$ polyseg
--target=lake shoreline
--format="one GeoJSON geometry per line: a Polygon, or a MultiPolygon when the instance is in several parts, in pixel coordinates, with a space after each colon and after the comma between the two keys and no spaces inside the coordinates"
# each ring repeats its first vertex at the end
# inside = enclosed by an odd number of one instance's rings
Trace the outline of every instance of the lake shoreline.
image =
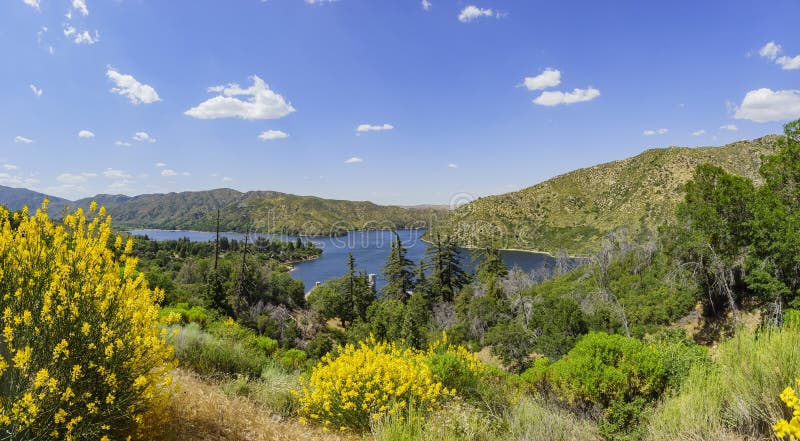
{"type": "MultiPolygon", "coordinates": [[[[514,248],[499,248],[498,251],[511,251],[518,252],[541,255],[547,256],[555,259],[557,257],[551,253],[546,251],[534,250],[530,250],[514,248]]],[[[466,246],[458,245],[458,248],[466,250],[477,250],[482,248],[475,246],[466,246]]],[[[566,258],[573,259],[589,259],[591,256],[578,256],[567,254],[566,258]]],[[[421,236],[420,240],[430,245],[433,242],[421,236]]]]}

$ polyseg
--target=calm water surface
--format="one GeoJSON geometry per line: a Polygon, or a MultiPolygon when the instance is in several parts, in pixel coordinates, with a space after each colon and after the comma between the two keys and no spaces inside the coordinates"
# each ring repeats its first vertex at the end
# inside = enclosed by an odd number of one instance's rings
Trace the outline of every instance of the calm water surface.
{"type": "MultiPolygon", "coordinates": [[[[358,269],[370,273],[377,274],[377,288],[384,286],[381,271],[391,250],[391,244],[394,239],[394,233],[390,231],[353,231],[344,236],[306,239],[310,240],[323,250],[322,256],[315,260],[296,264],[291,276],[303,281],[307,290],[311,289],[317,281],[323,282],[331,278],[340,277],[347,271],[347,253],[352,253],[355,258],[358,269]]],[[[550,255],[516,251],[500,251],[508,268],[517,267],[529,273],[553,266],[554,260],[550,255]]],[[[130,234],[145,235],[154,240],[176,240],[187,236],[192,241],[213,241],[216,233],[182,230],[130,230],[130,234]]],[[[407,257],[416,263],[424,256],[428,244],[420,239],[426,230],[397,230],[402,242],[408,250],[407,257]]],[[[472,253],[468,250],[462,250],[462,262],[467,269],[473,270],[472,253]]],[[[278,235],[260,235],[261,237],[290,241],[296,240],[296,236],[278,235]]],[[[244,234],[227,232],[219,234],[230,239],[244,241],[244,234]]]]}

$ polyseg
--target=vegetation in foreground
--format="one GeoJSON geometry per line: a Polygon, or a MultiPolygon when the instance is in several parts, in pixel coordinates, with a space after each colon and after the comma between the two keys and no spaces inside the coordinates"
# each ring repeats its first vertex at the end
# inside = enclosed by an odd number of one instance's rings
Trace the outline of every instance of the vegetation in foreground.
{"type": "Polygon", "coordinates": [[[613,233],[585,265],[570,272],[556,267],[549,281],[505,267],[496,249],[485,247],[475,274],[464,273],[452,238],[435,235],[427,258],[415,268],[399,239],[395,241],[383,272],[387,283],[379,296],[351,257],[345,276],[313,290],[307,300],[297,295],[297,286],[272,269],[285,253],[262,257],[242,252],[238,271],[233,264],[236,253],[213,255],[217,264],[193,275],[192,284],[180,280],[195,245],[167,244],[168,254],[145,257],[154,284],[176,284],[169,304],[159,308],[163,290],[151,289],[145,274],[135,272],[136,256],[153,250],[113,237],[104,211],[76,212],[55,225],[42,210],[34,216],[2,211],[0,245],[3,320],[0,419],[2,439],[186,438],[187,433],[209,439],[267,439],[271,438],[412,440],[595,439],[615,440],[710,439],[744,440],[796,435],[800,420],[792,413],[799,403],[791,385],[800,370],[800,328],[797,219],[800,214],[800,121],[787,125],[776,155],[763,158],[761,186],[708,164],[698,167],[676,212],[676,222],[650,234],[613,233]],[[172,373],[189,391],[169,387],[174,352],[181,369],[172,373]],[[209,397],[204,405],[186,403],[201,396],[209,397]],[[230,260],[233,271],[222,274],[223,261],[230,260]],[[175,259],[181,266],[164,271],[175,259]]]}

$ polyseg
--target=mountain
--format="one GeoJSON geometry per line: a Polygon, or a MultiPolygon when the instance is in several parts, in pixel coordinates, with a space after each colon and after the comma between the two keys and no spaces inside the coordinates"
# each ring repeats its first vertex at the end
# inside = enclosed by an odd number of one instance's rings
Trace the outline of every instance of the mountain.
{"type": "Polygon", "coordinates": [[[364,201],[333,200],[310,196],[300,196],[268,191],[255,191],[243,193],[230,189],[217,189],[206,191],[159,194],[150,194],[131,197],[120,195],[100,195],[75,201],[77,206],[87,207],[93,200],[107,209],[118,227],[133,228],[185,229],[214,231],[216,222],[216,211],[219,206],[221,229],[225,231],[245,231],[248,227],[259,232],[316,235],[337,235],[353,229],[373,229],[426,227],[430,222],[441,216],[444,211],[431,208],[408,208],[393,206],[383,206],[364,201]]]}
{"type": "Polygon", "coordinates": [[[61,213],[65,206],[73,203],[71,201],[22,188],[16,188],[0,186],[0,203],[12,211],[18,210],[27,205],[30,209],[31,213],[40,206],[45,198],[49,198],[49,204],[48,211],[51,213],[61,213]]]}
{"type": "Polygon", "coordinates": [[[457,209],[437,227],[440,231],[453,233],[461,244],[477,246],[490,241],[502,247],[553,252],[563,249],[574,255],[585,254],[597,249],[602,239],[607,233],[620,227],[626,227],[634,234],[644,228],[655,228],[673,217],[676,205],[683,199],[682,187],[692,176],[696,166],[705,163],[715,164],[734,174],[750,178],[760,183],[759,169],[762,155],[773,153],[779,136],[772,135],[753,140],[737,142],[721,147],[675,147],[652,149],[630,158],[572,171],[519,191],[478,199],[457,209]]]}

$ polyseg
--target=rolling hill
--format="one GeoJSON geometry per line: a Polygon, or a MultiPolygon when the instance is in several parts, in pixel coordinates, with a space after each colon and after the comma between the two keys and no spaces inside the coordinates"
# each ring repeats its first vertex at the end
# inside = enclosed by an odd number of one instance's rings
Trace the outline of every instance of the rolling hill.
{"type": "Polygon", "coordinates": [[[672,218],[676,206],[682,198],[682,187],[691,177],[696,166],[705,163],[715,164],[732,173],[760,181],[758,171],[762,155],[773,152],[779,136],[771,135],[754,140],[737,142],[721,147],[675,147],[652,149],[630,158],[572,171],[519,191],[478,199],[457,209],[437,227],[456,236],[461,244],[475,246],[491,241],[500,247],[554,252],[562,248],[574,255],[587,254],[598,247],[603,237],[609,232],[620,227],[627,227],[632,234],[647,228],[654,228],[672,218]]]}
{"type": "MultiPolygon", "coordinates": [[[[268,191],[256,191],[244,193],[230,189],[214,189],[216,190],[132,196],[102,194],[72,202],[51,196],[51,213],[60,213],[63,206],[88,207],[92,200],[105,207],[112,217],[117,228],[187,229],[213,231],[216,225],[216,209],[220,208],[220,224],[223,231],[244,231],[249,228],[260,233],[279,233],[317,235],[337,235],[355,229],[413,228],[426,227],[430,222],[443,214],[444,210],[433,208],[407,208],[395,206],[384,206],[364,201],[332,200],[309,196],[300,196],[268,191]]],[[[15,210],[24,205],[38,206],[46,195],[28,190],[0,187],[0,202],[15,210]]]]}

